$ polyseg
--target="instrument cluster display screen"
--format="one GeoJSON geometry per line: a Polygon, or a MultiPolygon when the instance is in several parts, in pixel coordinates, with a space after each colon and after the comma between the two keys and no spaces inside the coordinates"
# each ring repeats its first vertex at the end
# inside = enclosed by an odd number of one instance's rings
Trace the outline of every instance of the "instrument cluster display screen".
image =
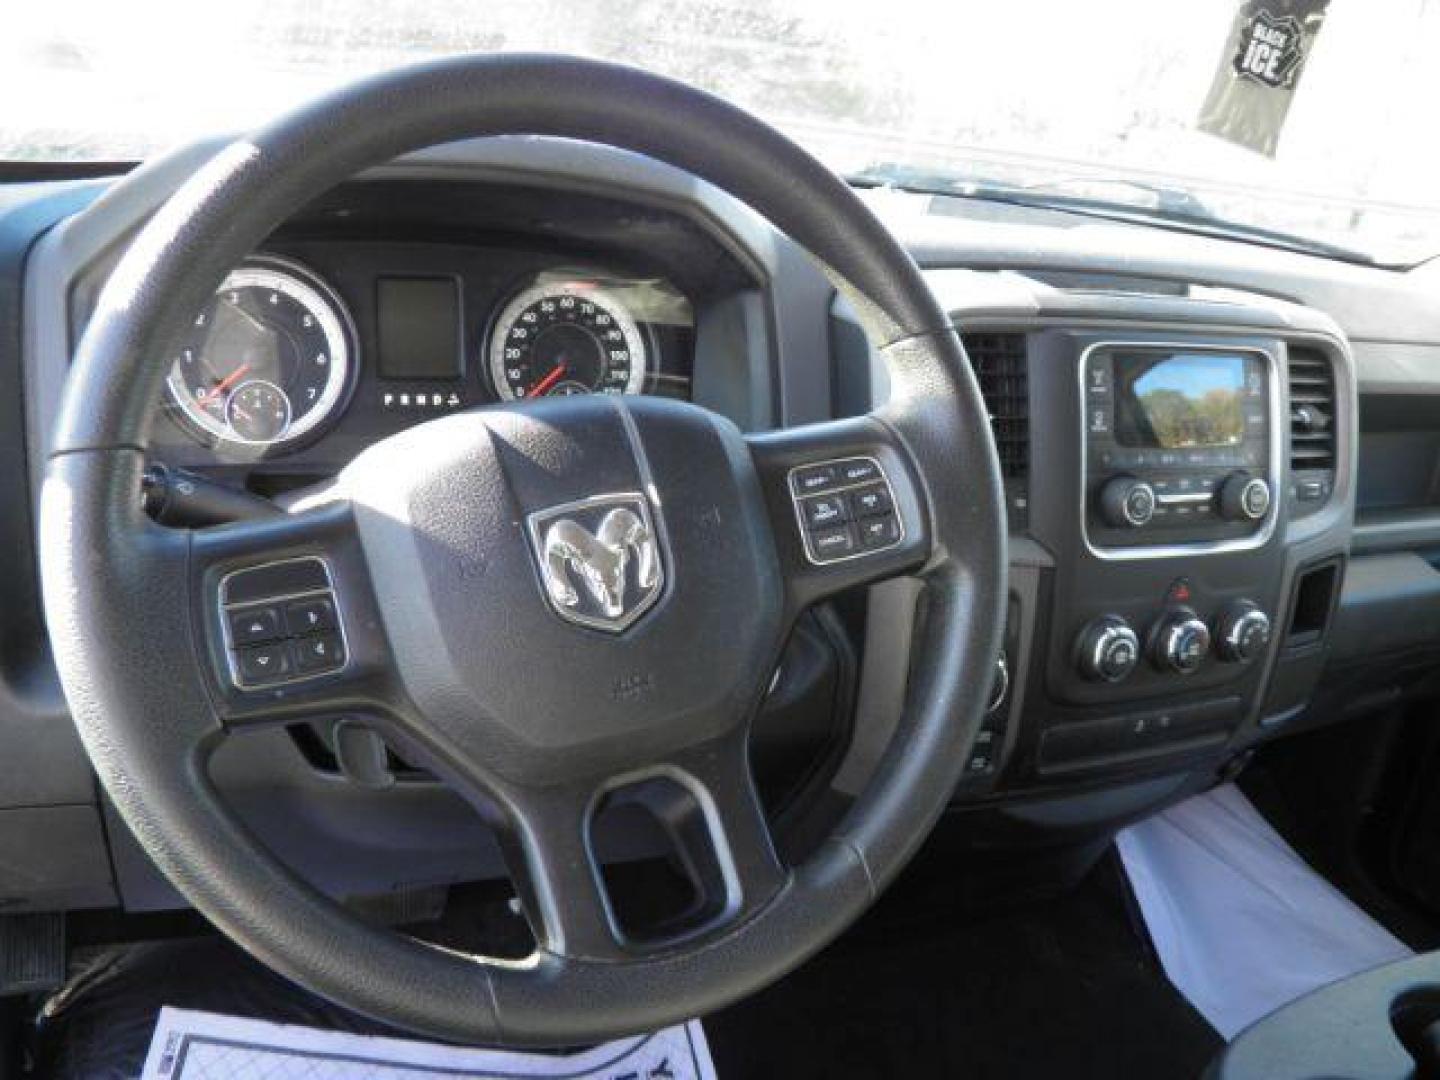
{"type": "Polygon", "coordinates": [[[387,277],[378,278],[376,295],[379,375],[383,378],[408,379],[457,379],[463,375],[463,352],[459,284],[454,277],[387,277]]]}
{"type": "Polygon", "coordinates": [[[1121,446],[1170,450],[1231,447],[1243,445],[1246,433],[1245,400],[1247,394],[1258,396],[1261,391],[1259,367],[1242,355],[1211,353],[1169,353],[1141,352],[1114,354],[1114,378],[1116,391],[1115,438],[1121,446]]]}

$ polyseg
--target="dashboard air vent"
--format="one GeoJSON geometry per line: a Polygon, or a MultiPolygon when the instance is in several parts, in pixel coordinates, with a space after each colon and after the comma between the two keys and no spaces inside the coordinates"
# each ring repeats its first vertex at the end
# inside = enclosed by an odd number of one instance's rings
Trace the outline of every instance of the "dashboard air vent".
{"type": "Polygon", "coordinates": [[[1290,462],[1292,473],[1334,470],[1336,457],[1335,430],[1336,396],[1333,368],[1330,361],[1321,351],[1302,347],[1292,347],[1289,351],[1289,405],[1291,436],[1290,462]]]}
{"type": "Polygon", "coordinates": [[[990,416],[1003,476],[1007,481],[1022,479],[1028,475],[1029,451],[1027,344],[1024,333],[963,333],[962,339],[979,384],[990,416]]]}

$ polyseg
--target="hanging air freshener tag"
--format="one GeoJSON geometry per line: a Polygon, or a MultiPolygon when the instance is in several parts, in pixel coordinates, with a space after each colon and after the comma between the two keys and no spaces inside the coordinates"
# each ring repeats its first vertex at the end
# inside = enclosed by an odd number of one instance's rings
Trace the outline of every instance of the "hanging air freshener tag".
{"type": "Polygon", "coordinates": [[[1200,114],[1199,127],[1204,131],[1273,157],[1304,67],[1324,19],[1329,0],[1246,0],[1237,12],[1217,72],[1200,114]]]}

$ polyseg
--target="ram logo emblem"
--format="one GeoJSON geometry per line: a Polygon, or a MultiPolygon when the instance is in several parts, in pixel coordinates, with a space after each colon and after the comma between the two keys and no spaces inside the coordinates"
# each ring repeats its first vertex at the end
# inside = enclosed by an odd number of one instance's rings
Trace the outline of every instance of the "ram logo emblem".
{"type": "Polygon", "coordinates": [[[530,516],[530,532],[545,593],[555,611],[571,622],[616,633],[628,627],[657,601],[663,586],[662,559],[647,500],[637,493],[601,496],[556,507],[530,516]]]}

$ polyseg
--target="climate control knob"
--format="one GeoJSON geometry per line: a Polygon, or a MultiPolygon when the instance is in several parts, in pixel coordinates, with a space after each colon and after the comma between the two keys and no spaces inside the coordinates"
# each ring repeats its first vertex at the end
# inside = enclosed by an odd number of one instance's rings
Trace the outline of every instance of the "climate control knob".
{"type": "Polygon", "coordinates": [[[1211,635],[1208,626],[1192,610],[1180,609],[1164,617],[1153,633],[1152,660],[1160,670],[1185,675],[1193,674],[1203,663],[1210,651],[1211,635]]]}
{"type": "Polygon", "coordinates": [[[1264,518],[1270,507],[1272,495],[1268,481],[1242,472],[1231,475],[1222,485],[1219,494],[1219,507],[1221,516],[1230,521],[1258,521],[1264,518]]]}
{"type": "Polygon", "coordinates": [[[1081,634],[1077,644],[1077,662],[1083,676],[1093,681],[1115,683],[1122,681],[1130,675],[1138,664],[1141,652],[1138,636],[1125,620],[1117,616],[1105,616],[1090,624],[1081,634]]]}
{"type": "Polygon", "coordinates": [[[1119,528],[1141,528],[1149,524],[1155,512],[1157,501],[1155,492],[1150,484],[1136,477],[1121,477],[1113,478],[1105,484],[1100,493],[1100,512],[1105,521],[1112,526],[1119,528]]]}
{"type": "Polygon", "coordinates": [[[1217,650],[1223,660],[1236,663],[1248,663],[1260,657],[1268,646],[1271,634],[1271,623],[1269,617],[1256,605],[1248,601],[1240,601],[1226,609],[1219,617],[1216,628],[1217,650]]]}

